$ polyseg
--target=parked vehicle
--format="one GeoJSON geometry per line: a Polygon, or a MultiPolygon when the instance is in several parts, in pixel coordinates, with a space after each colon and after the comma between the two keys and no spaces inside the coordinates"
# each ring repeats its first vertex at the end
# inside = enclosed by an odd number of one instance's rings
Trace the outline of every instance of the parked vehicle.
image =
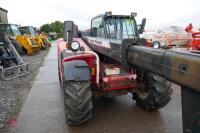
{"type": "MultiPolygon", "coordinates": [[[[92,101],[92,97],[111,96],[124,95],[132,92],[133,98],[136,102],[137,106],[144,110],[153,111],[157,110],[167,105],[170,101],[172,92],[171,81],[180,85],[184,88],[189,88],[193,91],[199,92],[196,94],[199,95],[200,89],[199,85],[200,79],[199,67],[200,65],[200,56],[195,54],[190,54],[182,53],[161,49],[157,43],[152,43],[150,47],[146,47],[146,40],[140,37],[140,35],[144,30],[146,19],[143,19],[141,25],[137,25],[135,18],[137,13],[131,13],[131,15],[114,15],[110,12],[106,12],[105,14],[98,15],[91,20],[91,28],[81,35],[76,25],[71,21],[65,21],[64,26],[64,39],[57,39],[58,49],[58,68],[59,78],[61,85],[64,90],[64,100],[66,115],[66,123],[70,125],[76,125],[87,122],[92,116],[92,110],[93,106],[92,101]]],[[[183,115],[191,116],[183,123],[184,128],[191,128],[186,121],[191,122],[191,118],[200,111],[200,106],[198,105],[194,113],[190,110],[186,115],[184,110],[183,115]]]]}
{"type": "Polygon", "coordinates": [[[29,64],[24,62],[22,58],[20,56],[10,40],[6,34],[0,33],[0,79],[8,80],[14,78],[25,75],[25,74],[29,73],[29,64]]]}
{"type": "Polygon", "coordinates": [[[35,40],[37,45],[39,45],[40,49],[44,50],[45,49],[51,46],[51,44],[48,39],[48,36],[44,34],[40,33],[42,34],[37,34],[34,27],[30,26],[24,26],[19,28],[22,34],[25,34],[31,36],[29,37],[35,40]]]}
{"type": "Polygon", "coordinates": [[[192,24],[190,24],[186,27],[185,31],[192,34],[192,43],[191,47],[192,45],[192,50],[198,50],[199,52],[200,48],[200,31],[193,31],[193,27],[192,24]]]}
{"type": "Polygon", "coordinates": [[[20,45],[22,49],[26,54],[30,55],[37,54],[39,51],[39,47],[40,46],[36,45],[36,41],[28,36],[26,35],[22,35],[17,25],[13,24],[0,24],[0,29],[1,33],[7,33],[5,34],[9,35],[9,37],[17,41],[20,45]]]}

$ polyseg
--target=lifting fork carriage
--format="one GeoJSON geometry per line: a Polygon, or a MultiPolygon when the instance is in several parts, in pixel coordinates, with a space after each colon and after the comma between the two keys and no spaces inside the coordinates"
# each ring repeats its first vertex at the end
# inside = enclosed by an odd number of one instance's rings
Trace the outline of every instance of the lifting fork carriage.
{"type": "Polygon", "coordinates": [[[0,33],[0,79],[7,80],[8,80],[22,76],[27,74],[30,73],[29,70],[29,64],[24,62],[23,60],[11,42],[6,34],[0,33]]]}

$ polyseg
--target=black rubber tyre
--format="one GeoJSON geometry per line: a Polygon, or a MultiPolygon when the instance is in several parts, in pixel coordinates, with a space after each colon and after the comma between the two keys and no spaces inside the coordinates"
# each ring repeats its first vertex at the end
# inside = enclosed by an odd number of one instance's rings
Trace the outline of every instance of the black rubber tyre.
{"type": "Polygon", "coordinates": [[[145,110],[152,111],[157,110],[167,105],[171,99],[171,95],[173,91],[171,87],[171,83],[165,79],[157,75],[150,73],[149,72],[146,76],[147,82],[147,86],[145,89],[145,91],[140,91],[140,89],[139,89],[134,93],[133,94],[133,98],[136,102],[136,105],[142,109],[145,110]]]}
{"type": "MultiPolygon", "coordinates": [[[[58,77],[61,84],[61,78],[59,66],[59,61],[58,64],[58,77]]],[[[59,60],[59,59],[58,58],[58,60],[59,60]]]]}
{"type": "Polygon", "coordinates": [[[200,112],[199,112],[195,114],[193,118],[192,125],[192,133],[200,133],[200,112]]]}
{"type": "Polygon", "coordinates": [[[0,46],[0,56],[3,56],[4,55],[4,51],[0,46]]]}
{"type": "Polygon", "coordinates": [[[23,47],[22,48],[22,56],[24,54],[28,54],[27,50],[23,47]]]}
{"type": "Polygon", "coordinates": [[[1,65],[5,68],[7,68],[11,66],[12,65],[12,61],[8,60],[3,60],[0,65],[1,65]]]}
{"type": "Polygon", "coordinates": [[[42,41],[44,45],[42,48],[44,50],[48,48],[48,45],[45,39],[43,38],[42,37],[42,41]]]}
{"type": "Polygon", "coordinates": [[[12,43],[19,54],[22,55],[23,53],[22,48],[18,42],[14,40],[11,40],[12,43]]]}
{"type": "Polygon", "coordinates": [[[82,81],[80,82],[71,81],[64,83],[64,95],[65,105],[66,123],[69,125],[78,125],[86,122],[91,118],[92,114],[92,107],[93,109],[92,100],[92,96],[90,84],[90,81],[82,81]]]}

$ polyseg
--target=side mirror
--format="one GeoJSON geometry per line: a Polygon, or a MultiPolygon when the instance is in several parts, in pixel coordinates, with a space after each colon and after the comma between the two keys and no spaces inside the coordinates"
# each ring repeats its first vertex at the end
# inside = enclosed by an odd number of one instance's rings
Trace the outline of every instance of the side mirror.
{"type": "Polygon", "coordinates": [[[146,22],[146,18],[144,18],[143,17],[142,22],[139,29],[139,34],[142,34],[144,30],[146,22]]]}
{"type": "Polygon", "coordinates": [[[64,40],[68,42],[74,41],[73,40],[73,33],[74,25],[73,21],[65,21],[64,24],[64,40]]]}

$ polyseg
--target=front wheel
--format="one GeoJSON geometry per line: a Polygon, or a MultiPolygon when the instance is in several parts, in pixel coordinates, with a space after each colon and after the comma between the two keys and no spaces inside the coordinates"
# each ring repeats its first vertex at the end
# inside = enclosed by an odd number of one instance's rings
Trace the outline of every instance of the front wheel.
{"type": "Polygon", "coordinates": [[[86,122],[91,118],[92,114],[92,96],[90,84],[90,81],[78,81],[80,82],[73,81],[69,81],[64,83],[64,89],[65,105],[66,123],[69,125],[78,125],[86,122]]]}
{"type": "Polygon", "coordinates": [[[149,73],[146,76],[146,82],[147,80],[146,87],[144,88],[138,88],[134,94],[133,92],[133,98],[136,102],[136,105],[141,108],[141,109],[146,110],[152,111],[157,110],[167,105],[171,99],[171,95],[173,91],[172,92],[171,84],[170,82],[163,78],[155,74],[149,73]]]}

